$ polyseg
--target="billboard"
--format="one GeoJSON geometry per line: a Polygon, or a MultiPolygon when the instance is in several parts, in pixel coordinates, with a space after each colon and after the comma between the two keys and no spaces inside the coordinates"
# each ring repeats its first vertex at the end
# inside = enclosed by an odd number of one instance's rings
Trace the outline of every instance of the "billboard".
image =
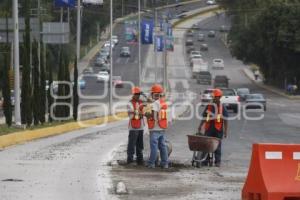
{"type": "Polygon", "coordinates": [[[162,52],[164,49],[164,37],[162,35],[159,35],[155,36],[155,50],[158,52],[162,52]]]}
{"type": "Polygon", "coordinates": [[[75,7],[75,0],[55,0],[54,5],[55,3],[55,7],[75,7]]]}
{"type": "Polygon", "coordinates": [[[137,21],[133,20],[129,21],[125,21],[125,39],[128,44],[133,44],[138,42],[138,25],[137,21]]]}

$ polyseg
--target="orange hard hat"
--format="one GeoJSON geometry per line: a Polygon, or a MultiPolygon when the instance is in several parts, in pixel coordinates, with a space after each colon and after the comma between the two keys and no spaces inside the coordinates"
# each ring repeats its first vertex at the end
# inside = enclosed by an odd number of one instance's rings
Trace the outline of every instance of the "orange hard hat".
{"type": "Polygon", "coordinates": [[[213,97],[222,97],[223,95],[223,94],[222,90],[218,89],[214,89],[213,92],[213,97]]]}
{"type": "Polygon", "coordinates": [[[132,94],[140,94],[141,93],[141,89],[138,87],[133,87],[132,90],[132,94]]]}
{"type": "Polygon", "coordinates": [[[162,86],[158,84],[154,84],[151,88],[151,93],[163,93],[163,87],[162,86]]]}

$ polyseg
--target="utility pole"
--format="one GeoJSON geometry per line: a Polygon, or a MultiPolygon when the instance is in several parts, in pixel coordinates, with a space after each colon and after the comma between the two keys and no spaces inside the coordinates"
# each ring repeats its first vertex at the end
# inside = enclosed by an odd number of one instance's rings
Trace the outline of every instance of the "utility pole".
{"type": "Polygon", "coordinates": [[[113,100],[112,95],[113,87],[112,83],[113,69],[113,53],[112,44],[113,28],[113,0],[110,0],[110,70],[109,87],[109,114],[112,115],[112,108],[113,100]]]}
{"type": "Polygon", "coordinates": [[[38,0],[38,7],[37,11],[38,19],[38,29],[39,33],[38,42],[38,69],[40,73],[41,67],[41,38],[40,40],[41,36],[41,15],[40,10],[41,6],[40,8],[41,4],[40,6],[40,0],[38,0]]]}
{"type": "Polygon", "coordinates": [[[121,1],[122,11],[122,18],[124,15],[124,0],[121,1]]]}
{"type": "Polygon", "coordinates": [[[19,64],[19,31],[18,12],[18,0],[13,0],[13,11],[14,31],[14,82],[15,80],[14,88],[15,108],[15,124],[18,126],[22,125],[21,124],[20,104],[20,83],[19,64]]]}
{"type": "Polygon", "coordinates": [[[139,34],[138,45],[139,43],[138,48],[138,71],[139,77],[138,82],[138,86],[141,87],[141,67],[142,69],[141,60],[141,0],[138,0],[138,24],[139,34]]]}

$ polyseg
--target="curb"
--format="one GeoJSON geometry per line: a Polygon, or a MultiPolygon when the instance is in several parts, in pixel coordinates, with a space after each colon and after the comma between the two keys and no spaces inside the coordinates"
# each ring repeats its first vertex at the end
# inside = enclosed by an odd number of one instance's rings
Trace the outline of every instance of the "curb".
{"type": "Polygon", "coordinates": [[[96,126],[103,125],[117,121],[127,118],[127,113],[125,112],[121,112],[123,113],[118,113],[112,116],[96,118],[95,119],[87,120],[79,122],[72,122],[60,125],[54,127],[40,128],[41,129],[22,131],[1,136],[0,137],[0,149],[3,148],[14,145],[19,144],[38,139],[53,136],[59,135],[64,133],[82,129],[85,128],[96,126]]]}
{"type": "Polygon", "coordinates": [[[274,93],[289,99],[292,100],[300,100],[300,97],[294,96],[290,96],[283,93],[277,90],[263,84],[260,84],[256,82],[247,74],[246,69],[243,69],[243,72],[248,79],[254,84],[259,87],[274,93]]]}

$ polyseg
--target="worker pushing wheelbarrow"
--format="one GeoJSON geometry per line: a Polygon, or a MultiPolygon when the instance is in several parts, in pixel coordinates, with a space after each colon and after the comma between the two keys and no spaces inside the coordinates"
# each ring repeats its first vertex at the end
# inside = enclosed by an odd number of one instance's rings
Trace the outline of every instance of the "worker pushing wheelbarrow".
{"type": "Polygon", "coordinates": [[[214,89],[212,96],[213,96],[213,102],[207,105],[202,114],[203,119],[201,121],[198,130],[200,134],[202,129],[205,129],[205,136],[188,136],[189,140],[189,145],[194,143],[195,146],[190,146],[190,148],[194,153],[193,160],[192,164],[197,161],[198,166],[203,165],[208,165],[213,166],[213,163],[217,167],[221,167],[221,146],[222,142],[221,141],[223,137],[226,138],[227,136],[227,126],[228,128],[227,122],[228,114],[227,110],[225,106],[221,104],[220,100],[223,94],[220,89],[214,89]],[[198,149],[198,153],[194,152],[198,149]],[[196,147],[192,149],[191,147],[196,147]]]}

